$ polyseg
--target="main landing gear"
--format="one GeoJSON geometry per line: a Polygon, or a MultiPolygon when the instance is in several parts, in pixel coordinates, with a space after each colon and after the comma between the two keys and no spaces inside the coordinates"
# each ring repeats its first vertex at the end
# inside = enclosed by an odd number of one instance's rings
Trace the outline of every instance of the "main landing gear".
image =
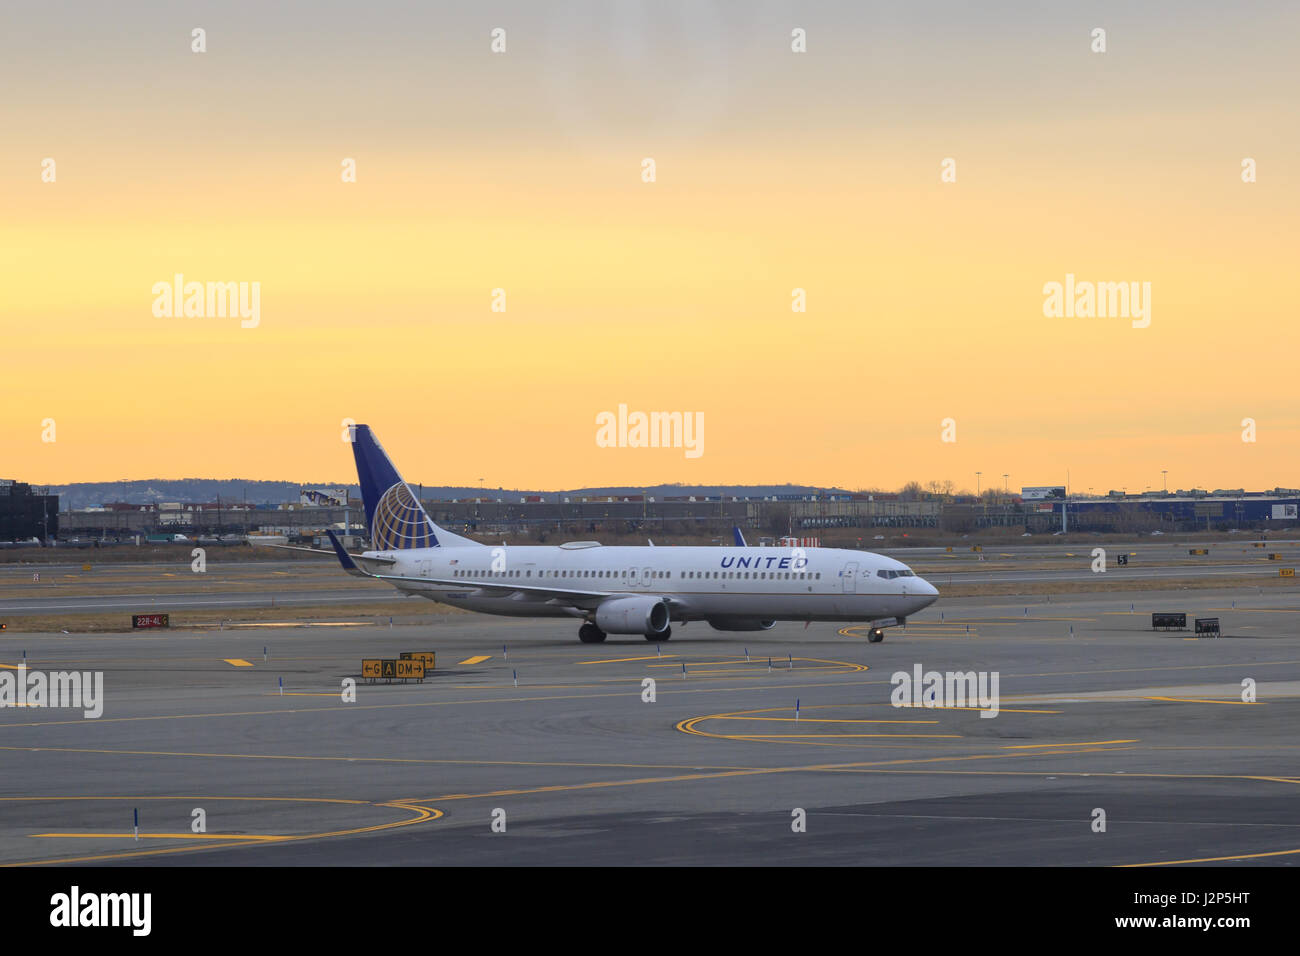
{"type": "Polygon", "coordinates": [[[884,639],[884,630],[881,628],[872,628],[868,634],[868,641],[871,643],[881,643],[884,639]]]}
{"type": "MultiPolygon", "coordinates": [[[[600,643],[606,640],[607,634],[593,623],[587,622],[580,626],[578,637],[582,643],[600,643]]],[[[648,634],[644,636],[647,641],[658,642],[666,641],[671,638],[672,630],[670,626],[658,634],[648,634]]]]}

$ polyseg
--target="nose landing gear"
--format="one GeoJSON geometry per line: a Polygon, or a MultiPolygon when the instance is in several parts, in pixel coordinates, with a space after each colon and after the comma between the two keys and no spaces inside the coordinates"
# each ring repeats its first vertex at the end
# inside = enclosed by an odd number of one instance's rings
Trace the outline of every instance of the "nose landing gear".
{"type": "Polygon", "coordinates": [[[881,643],[884,639],[884,630],[881,628],[872,628],[868,634],[868,641],[871,643],[881,643]]]}

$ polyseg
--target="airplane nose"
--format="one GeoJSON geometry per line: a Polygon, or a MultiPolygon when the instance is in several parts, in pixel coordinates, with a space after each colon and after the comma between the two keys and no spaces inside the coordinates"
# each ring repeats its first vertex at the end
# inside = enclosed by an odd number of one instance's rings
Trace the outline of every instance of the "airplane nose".
{"type": "Polygon", "coordinates": [[[916,578],[917,595],[928,597],[932,599],[937,598],[939,593],[935,587],[923,578],[916,578]]]}

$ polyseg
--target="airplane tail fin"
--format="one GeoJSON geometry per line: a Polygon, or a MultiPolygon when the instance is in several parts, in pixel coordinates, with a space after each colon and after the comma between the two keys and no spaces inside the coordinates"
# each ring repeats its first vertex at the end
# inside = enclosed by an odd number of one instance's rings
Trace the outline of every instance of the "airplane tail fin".
{"type": "Polygon", "coordinates": [[[352,425],[350,432],[367,525],[374,549],[380,551],[481,544],[454,534],[439,527],[432,521],[415,495],[401,477],[368,425],[352,425]]]}

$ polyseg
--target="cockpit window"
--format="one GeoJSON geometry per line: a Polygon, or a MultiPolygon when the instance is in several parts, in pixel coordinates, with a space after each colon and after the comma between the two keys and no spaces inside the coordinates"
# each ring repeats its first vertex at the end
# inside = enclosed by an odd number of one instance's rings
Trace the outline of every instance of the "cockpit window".
{"type": "Polygon", "coordinates": [[[885,569],[879,569],[877,572],[878,576],[885,579],[893,579],[899,577],[908,577],[915,576],[913,571],[905,569],[901,570],[885,569]]]}

